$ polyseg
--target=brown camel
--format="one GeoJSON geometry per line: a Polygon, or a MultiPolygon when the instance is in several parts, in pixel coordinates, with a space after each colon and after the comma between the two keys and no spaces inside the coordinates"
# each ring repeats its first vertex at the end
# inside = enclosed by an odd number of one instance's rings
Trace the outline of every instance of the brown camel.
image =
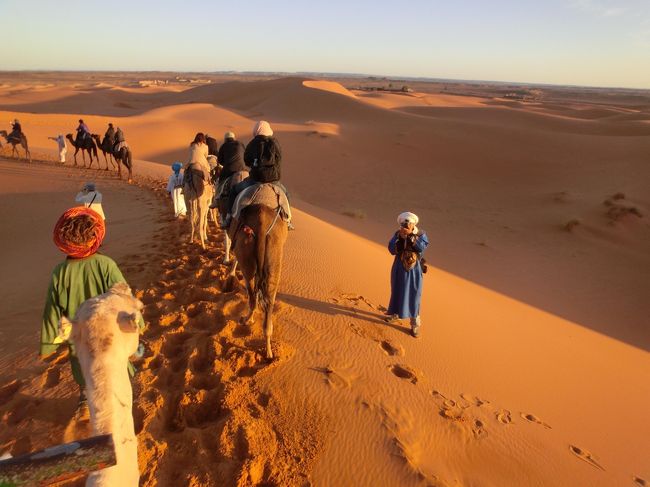
{"type": "Polygon", "coordinates": [[[0,130],[0,135],[6,139],[6,141],[12,145],[12,158],[15,152],[17,158],[20,159],[19,152],[16,147],[19,143],[26,153],[26,159],[28,158],[31,163],[31,154],[28,148],[28,144],[26,136],[22,132],[20,135],[20,139],[16,139],[15,137],[10,138],[6,130],[0,130]]]}
{"type": "Polygon", "coordinates": [[[99,164],[99,160],[96,146],[94,141],[90,138],[85,138],[78,144],[71,134],[67,134],[66,137],[69,141],[75,148],[74,159],[75,162],[74,165],[77,166],[76,156],[80,149],[82,151],[83,163],[84,168],[85,166],[85,151],[89,152],[90,159],[90,163],[88,168],[92,167],[93,158],[93,154],[97,161],[98,168],[100,168],[99,164]]]}
{"type": "Polygon", "coordinates": [[[95,142],[98,149],[102,151],[105,160],[106,166],[105,170],[109,170],[108,162],[110,159],[111,165],[115,170],[115,165],[112,150],[111,144],[110,140],[105,139],[102,145],[101,140],[98,134],[91,134],[91,136],[95,142]],[[108,153],[108,158],[106,157],[108,153]]]}
{"type": "Polygon", "coordinates": [[[249,300],[249,313],[245,320],[247,324],[252,324],[255,310],[259,301],[264,317],[264,332],[266,340],[266,356],[269,360],[273,358],[273,353],[271,347],[271,338],[273,331],[272,314],[276,296],[279,286],[284,246],[288,232],[287,226],[279,216],[280,209],[275,210],[265,205],[254,204],[242,209],[238,218],[231,223],[228,233],[233,243],[232,247],[236,258],[240,265],[245,279],[249,300]]]}
{"type": "Polygon", "coordinates": [[[193,171],[194,165],[190,165],[185,171],[183,191],[191,227],[190,243],[194,242],[194,235],[197,230],[200,238],[202,248],[205,249],[205,242],[207,239],[207,219],[213,194],[213,187],[203,179],[203,171],[193,171]]]}

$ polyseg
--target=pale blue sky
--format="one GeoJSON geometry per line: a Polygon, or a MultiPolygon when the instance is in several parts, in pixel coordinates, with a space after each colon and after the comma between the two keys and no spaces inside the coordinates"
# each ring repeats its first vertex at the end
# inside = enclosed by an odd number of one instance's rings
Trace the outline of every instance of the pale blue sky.
{"type": "Polygon", "coordinates": [[[295,0],[260,1],[136,0],[87,1],[67,0],[0,0],[0,41],[3,46],[0,69],[260,71],[305,71],[362,73],[395,76],[411,76],[650,88],[650,0],[447,0],[357,1],[328,0],[316,2],[295,0]]]}

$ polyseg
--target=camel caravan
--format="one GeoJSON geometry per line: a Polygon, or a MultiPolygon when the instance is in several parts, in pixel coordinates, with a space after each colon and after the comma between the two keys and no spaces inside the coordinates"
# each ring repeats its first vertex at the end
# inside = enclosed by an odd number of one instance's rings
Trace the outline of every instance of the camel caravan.
{"type": "MultiPolygon", "coordinates": [[[[139,483],[136,437],[132,413],[133,397],[129,356],[142,352],[138,335],[145,325],[142,317],[143,303],[134,297],[116,263],[98,251],[106,232],[104,217],[89,205],[67,209],[54,227],[54,244],[68,257],[53,270],[41,331],[41,357],[48,357],[62,346],[67,346],[73,377],[80,390],[77,418],[84,409],[89,413],[94,438],[79,441],[108,442],[110,451],[105,460],[86,470],[86,486],[113,486],[136,487],[139,483]]],[[[191,145],[187,164],[174,163],[167,187],[173,202],[175,215],[190,221],[190,243],[194,243],[196,234],[202,250],[206,248],[209,216],[224,231],[226,248],[224,264],[229,266],[229,275],[234,276],[238,265],[244,278],[249,307],[242,319],[243,324],[252,325],[256,309],[261,308],[265,343],[264,355],[268,361],[274,358],[271,340],[273,329],[272,313],[279,286],[284,247],[291,225],[291,211],[286,188],[281,182],[281,149],[268,122],[262,121],[255,124],[253,138],[246,147],[228,131],[220,148],[212,137],[197,133],[191,145]]],[[[89,152],[91,165],[99,147],[103,151],[107,170],[110,156],[113,167],[123,162],[131,174],[131,156],[127,144],[120,144],[118,132],[102,141],[80,121],[77,138],[68,133],[67,138],[76,149],[89,152]]],[[[43,452],[0,461],[0,483],[19,480],[27,472],[45,475],[47,462],[43,463],[43,452]],[[3,472],[20,472],[10,478],[3,477],[3,472]],[[33,458],[40,458],[35,467],[33,458]]],[[[79,473],[76,462],[58,458],[52,470],[79,473]]],[[[67,453],[78,447],[77,442],[60,446],[67,453]]]]}
{"type": "MultiPolygon", "coordinates": [[[[98,149],[102,151],[105,162],[105,170],[109,171],[109,160],[114,171],[116,169],[121,180],[122,164],[128,172],[128,182],[132,181],[133,156],[131,150],[125,140],[121,129],[114,130],[111,122],[109,128],[101,142],[98,134],[91,134],[86,124],[80,118],[76,136],[71,133],[47,138],[56,142],[58,146],[59,156],[59,162],[65,163],[67,150],[66,141],[76,150],[73,155],[75,168],[78,164],[77,155],[81,150],[82,162],[82,167],[92,168],[93,162],[96,161],[98,169],[101,169],[98,153],[98,149]],[[86,166],[86,153],[88,154],[89,160],[88,166],[86,166]]],[[[16,119],[12,124],[12,131],[0,130],[0,136],[4,138],[7,143],[12,145],[12,152],[11,156],[20,159],[20,153],[17,146],[21,146],[25,153],[25,157],[29,162],[33,161],[28,146],[27,137],[22,130],[20,122],[16,119]]]]}

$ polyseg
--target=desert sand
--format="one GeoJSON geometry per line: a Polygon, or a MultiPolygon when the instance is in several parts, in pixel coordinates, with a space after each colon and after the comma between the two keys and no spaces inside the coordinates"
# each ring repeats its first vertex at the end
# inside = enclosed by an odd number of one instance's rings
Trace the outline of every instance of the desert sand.
{"type": "Polygon", "coordinates": [[[41,310],[51,268],[63,257],[51,243],[51,228],[83,182],[93,179],[104,194],[108,231],[102,251],[114,258],[145,305],[147,351],[134,382],[134,408],[143,485],[227,485],[644,486],[650,479],[650,353],[650,251],[650,93],[546,88],[533,99],[512,100],[490,87],[416,85],[414,92],[367,91],[358,82],[292,78],[261,80],[226,78],[202,86],[175,83],[139,89],[135,75],[89,77],[53,74],[0,76],[0,129],[19,117],[30,143],[34,163],[0,160],[2,283],[0,385],[0,453],[20,454],[87,434],[87,426],[73,418],[77,395],[64,356],[43,363],[36,355],[41,310]],[[187,147],[197,130],[219,137],[229,129],[247,143],[254,120],[269,119],[284,150],[283,179],[293,194],[296,228],[287,241],[274,338],[277,361],[264,362],[261,324],[248,328],[238,322],[247,307],[241,282],[229,278],[223,263],[223,234],[211,223],[208,250],[188,242],[188,224],[174,220],[163,186],[171,161],[187,159],[187,147]],[[398,212],[415,211],[431,241],[422,303],[422,338],[412,339],[406,325],[387,325],[381,318],[388,300],[391,258],[386,249],[398,212]],[[80,115],[95,133],[103,134],[109,121],[122,128],[134,152],[136,181],[130,186],[110,171],[77,168],[55,164],[51,135],[72,132],[80,115]]]}

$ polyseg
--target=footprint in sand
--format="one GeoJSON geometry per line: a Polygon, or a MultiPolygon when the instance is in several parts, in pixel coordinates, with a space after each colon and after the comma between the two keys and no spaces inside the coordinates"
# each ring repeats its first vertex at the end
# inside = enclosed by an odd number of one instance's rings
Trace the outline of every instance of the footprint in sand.
{"type": "Polygon", "coordinates": [[[496,412],[496,417],[499,422],[503,424],[511,424],[512,422],[511,412],[510,411],[505,409],[500,410],[496,412]]]}
{"type": "Polygon", "coordinates": [[[22,385],[22,381],[16,380],[8,383],[0,387],[0,406],[10,401],[16,394],[22,385]]]}
{"type": "Polygon", "coordinates": [[[47,369],[45,377],[43,381],[43,387],[50,388],[55,386],[59,384],[60,380],[60,367],[56,366],[47,369]]]}
{"type": "Polygon", "coordinates": [[[573,445],[569,445],[569,450],[576,456],[580,459],[588,463],[594,467],[600,469],[604,471],[605,470],[595,459],[593,455],[589,452],[579,447],[573,445]]]}
{"type": "Polygon", "coordinates": [[[648,482],[642,478],[637,476],[633,476],[632,478],[633,480],[638,486],[642,487],[646,487],[648,484],[648,482]]]}
{"type": "Polygon", "coordinates": [[[392,356],[404,356],[404,350],[402,346],[389,340],[384,340],[378,343],[381,348],[387,355],[392,356]]]}
{"type": "Polygon", "coordinates": [[[483,423],[483,422],[478,419],[475,419],[472,426],[472,432],[475,438],[479,440],[485,438],[488,434],[483,423]]]}
{"type": "Polygon", "coordinates": [[[414,384],[416,384],[418,381],[417,373],[413,369],[406,365],[394,364],[389,367],[390,371],[399,378],[407,380],[414,384]]]}
{"type": "Polygon", "coordinates": [[[539,418],[533,414],[527,413],[520,413],[521,417],[527,421],[529,422],[538,424],[543,426],[548,429],[552,429],[550,425],[544,422],[539,418]]]}
{"type": "Polygon", "coordinates": [[[313,369],[326,374],[326,381],[330,386],[342,388],[349,388],[351,384],[351,379],[339,371],[329,366],[321,368],[317,368],[313,369]]]}
{"type": "Polygon", "coordinates": [[[487,400],[484,400],[466,393],[461,393],[460,395],[461,399],[463,399],[468,406],[465,407],[473,406],[480,407],[491,403],[487,400]]]}

